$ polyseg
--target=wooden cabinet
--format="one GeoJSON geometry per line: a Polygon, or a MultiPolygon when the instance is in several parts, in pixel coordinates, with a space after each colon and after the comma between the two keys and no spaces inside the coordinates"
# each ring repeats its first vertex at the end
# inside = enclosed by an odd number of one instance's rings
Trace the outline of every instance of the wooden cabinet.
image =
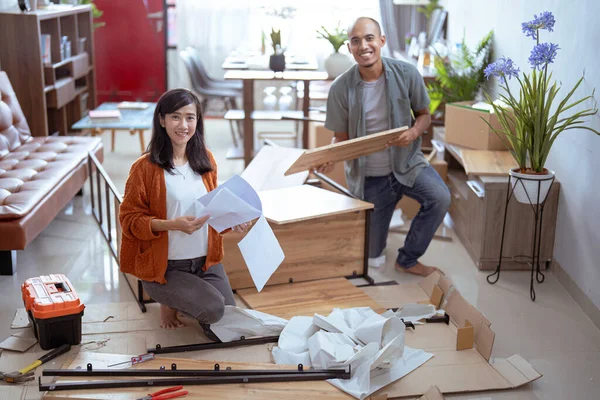
{"type": "MultiPolygon", "coordinates": [[[[343,195],[306,185],[258,192],[262,203],[264,216],[268,221],[285,255],[285,259],[268,281],[267,285],[314,280],[355,275],[361,276],[366,272],[368,221],[368,213],[374,208],[372,204],[343,195]]],[[[223,236],[225,255],[222,262],[228,277],[233,290],[255,287],[237,244],[242,238],[242,234],[231,232],[223,236]]]]}
{"type": "MultiPolygon", "coordinates": [[[[500,254],[501,240],[509,176],[489,176],[467,175],[464,170],[459,149],[455,146],[445,145],[445,159],[448,163],[448,185],[453,199],[449,212],[454,225],[454,230],[478,268],[484,270],[492,270],[496,268],[500,254]]],[[[534,217],[533,207],[529,204],[520,204],[513,197],[508,204],[502,266],[503,269],[530,269],[529,265],[525,262],[532,252],[534,217]]],[[[553,260],[556,220],[560,185],[556,180],[548,195],[543,214],[540,260],[544,269],[544,262],[553,260]]]]}
{"type": "Polygon", "coordinates": [[[52,9],[42,9],[35,12],[21,13],[17,8],[0,12],[0,35],[2,42],[0,49],[0,68],[8,74],[31,130],[33,136],[47,136],[57,132],[65,136],[69,131],[69,127],[96,106],[96,90],[95,86],[93,29],[91,5],[70,7],[65,5],[52,9]],[[64,36],[70,43],[71,53],[68,57],[61,49],[61,41],[64,36]],[[48,50],[49,62],[44,62],[43,53],[48,36],[50,46],[48,50]]]}

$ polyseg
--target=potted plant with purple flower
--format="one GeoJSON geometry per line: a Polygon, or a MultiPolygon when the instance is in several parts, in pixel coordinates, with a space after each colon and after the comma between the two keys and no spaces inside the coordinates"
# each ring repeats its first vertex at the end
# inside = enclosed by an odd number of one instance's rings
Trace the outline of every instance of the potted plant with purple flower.
{"type": "Polygon", "coordinates": [[[506,107],[491,101],[490,95],[485,94],[500,122],[502,129],[495,129],[490,125],[491,129],[502,139],[516,161],[518,168],[509,171],[512,186],[517,202],[534,204],[543,203],[554,178],[554,172],[544,167],[550,151],[558,135],[567,130],[576,129],[588,130],[600,135],[598,131],[585,125],[584,118],[598,113],[593,94],[577,100],[570,100],[584,79],[583,75],[568,93],[559,103],[557,97],[561,86],[552,80],[552,74],[549,70],[549,64],[553,63],[559,49],[558,45],[553,43],[540,43],[540,30],[546,30],[552,33],[556,20],[551,12],[545,11],[531,21],[522,23],[522,32],[536,41],[529,58],[532,69],[530,75],[524,72],[519,76],[520,70],[510,58],[503,57],[488,65],[484,72],[487,79],[493,76],[498,77],[501,82],[500,86],[505,93],[498,96],[506,107]],[[509,88],[508,81],[514,77],[519,81],[519,91],[517,98],[509,88]],[[575,112],[573,108],[587,101],[593,101],[593,107],[575,112]]]}

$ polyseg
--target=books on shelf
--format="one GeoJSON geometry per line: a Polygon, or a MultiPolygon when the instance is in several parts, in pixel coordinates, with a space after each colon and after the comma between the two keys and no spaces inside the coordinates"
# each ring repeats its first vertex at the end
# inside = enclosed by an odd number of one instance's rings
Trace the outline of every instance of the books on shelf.
{"type": "Polygon", "coordinates": [[[121,114],[119,110],[90,110],[88,114],[91,120],[98,121],[117,121],[121,119],[121,114]]]}
{"type": "Polygon", "coordinates": [[[124,101],[119,103],[118,102],[117,108],[122,109],[129,109],[142,110],[147,109],[149,105],[146,103],[140,102],[136,102],[124,101]]]}

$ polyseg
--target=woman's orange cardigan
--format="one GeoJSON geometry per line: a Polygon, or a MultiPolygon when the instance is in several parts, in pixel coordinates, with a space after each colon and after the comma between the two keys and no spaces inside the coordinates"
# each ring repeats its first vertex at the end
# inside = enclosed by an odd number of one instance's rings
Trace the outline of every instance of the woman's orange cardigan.
{"type": "MultiPolygon", "coordinates": [[[[152,218],[167,220],[166,187],[163,168],[151,162],[147,154],[139,158],[132,166],[127,181],[123,200],[119,212],[119,219],[122,230],[122,238],[120,252],[120,267],[121,271],[131,274],[142,280],[166,283],[165,275],[168,259],[168,231],[153,232],[151,228],[152,218]]],[[[222,236],[209,225],[208,240],[208,251],[203,269],[206,270],[221,261],[224,253],[222,236]]],[[[208,192],[214,190],[217,186],[217,166],[211,152],[207,150],[213,168],[211,172],[203,173],[202,178],[208,192]]]]}

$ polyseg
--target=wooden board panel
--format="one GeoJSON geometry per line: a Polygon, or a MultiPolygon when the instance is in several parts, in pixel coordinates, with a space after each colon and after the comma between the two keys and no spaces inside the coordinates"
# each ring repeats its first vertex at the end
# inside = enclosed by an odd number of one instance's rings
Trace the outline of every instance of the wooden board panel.
{"type": "Polygon", "coordinates": [[[461,155],[466,174],[483,175],[504,176],[508,175],[508,171],[513,168],[518,167],[512,155],[509,151],[489,151],[481,150],[461,149],[461,155]]]}
{"type": "MultiPolygon", "coordinates": [[[[280,244],[285,255],[285,259],[268,281],[267,285],[286,283],[291,279],[295,282],[346,276],[363,273],[364,268],[365,246],[365,228],[366,220],[365,211],[348,213],[282,225],[270,222],[271,227],[280,244]]],[[[254,284],[252,280],[237,244],[242,238],[242,234],[231,232],[224,236],[225,255],[222,262],[229,278],[231,286],[234,290],[245,288],[253,288],[254,284]]]]}
{"type": "MultiPolygon", "coordinates": [[[[185,399],[255,399],[291,399],[314,398],[334,400],[353,398],[323,380],[314,382],[289,382],[221,385],[186,386],[183,388],[189,392],[185,399]]],[[[219,363],[222,368],[230,367],[237,370],[248,369],[291,369],[295,367],[261,363],[246,363],[182,359],[178,358],[157,356],[157,358],[134,367],[145,369],[158,369],[161,365],[168,366],[175,362],[178,369],[212,369],[215,363],[219,363]]],[[[61,399],[79,400],[92,399],[132,400],[160,390],[157,385],[151,389],[143,388],[90,390],[46,392],[43,398],[56,400],[61,399]]],[[[64,368],[74,369],[78,366],[85,368],[88,363],[92,363],[95,369],[106,368],[107,365],[121,361],[125,358],[121,355],[107,354],[80,353],[76,359],[64,368]]],[[[73,378],[61,378],[59,382],[73,381],[73,378]]],[[[95,380],[104,380],[108,378],[95,378],[95,380]]],[[[46,377],[44,381],[51,379],[46,377]]]]}
{"type": "Polygon", "coordinates": [[[311,316],[317,313],[327,316],[335,308],[371,307],[375,312],[382,312],[386,310],[368,296],[360,289],[344,278],[334,278],[308,282],[267,286],[258,294],[255,288],[239,290],[238,294],[251,308],[287,319],[297,316],[311,316]]]}
{"type": "Polygon", "coordinates": [[[336,215],[345,214],[363,210],[372,209],[374,205],[370,203],[309,185],[302,185],[287,188],[265,191],[259,193],[263,208],[263,213],[268,220],[277,224],[286,224],[336,215]]]}
{"type": "Polygon", "coordinates": [[[408,129],[408,127],[403,127],[344,141],[339,143],[332,144],[314,149],[308,150],[286,171],[286,175],[312,169],[328,162],[336,162],[350,160],[385,149],[385,145],[391,140],[400,136],[402,132],[408,129]]]}

